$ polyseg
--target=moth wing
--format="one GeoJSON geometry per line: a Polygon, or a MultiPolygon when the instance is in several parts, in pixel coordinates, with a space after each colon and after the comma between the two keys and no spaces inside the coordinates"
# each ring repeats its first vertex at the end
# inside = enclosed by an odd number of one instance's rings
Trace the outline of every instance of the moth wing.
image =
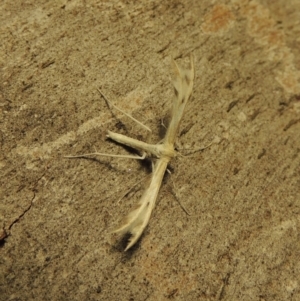
{"type": "Polygon", "coordinates": [[[159,159],[156,163],[150,183],[149,187],[145,190],[139,202],[134,210],[129,213],[124,220],[122,225],[117,230],[113,231],[123,233],[129,232],[131,235],[127,246],[125,252],[135,244],[142,234],[148,223],[155,205],[156,200],[166,168],[167,168],[168,160],[159,159]]]}
{"type": "Polygon", "coordinates": [[[173,60],[172,63],[174,70],[175,75],[172,81],[174,88],[175,98],[173,104],[172,110],[171,121],[168,128],[164,142],[174,144],[181,120],[184,112],[185,106],[190,97],[192,92],[195,73],[194,68],[194,58],[191,53],[190,60],[190,65],[189,69],[185,69],[181,67],[173,60]]]}

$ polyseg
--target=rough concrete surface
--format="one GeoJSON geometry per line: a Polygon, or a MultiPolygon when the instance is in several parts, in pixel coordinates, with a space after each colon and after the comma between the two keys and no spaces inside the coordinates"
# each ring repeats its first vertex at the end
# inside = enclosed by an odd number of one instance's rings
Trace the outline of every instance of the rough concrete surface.
{"type": "Polygon", "coordinates": [[[0,4],[0,61],[1,69],[0,92],[0,237],[0,300],[261,300],[300,300],[300,20],[300,0],[235,0],[213,1],[203,0],[143,1],[93,0],[17,1],[2,0],[0,4]],[[180,154],[170,163],[171,174],[166,174],[149,224],[139,242],[129,252],[123,252],[127,238],[112,233],[139,198],[151,173],[151,161],[142,162],[126,159],[102,157],[66,159],[65,155],[94,152],[95,148],[103,153],[128,154],[133,152],[105,138],[107,129],[154,143],[160,141],[173,99],[170,62],[171,56],[183,65],[192,51],[195,57],[196,76],[193,95],[186,108],[176,145],[180,154]],[[154,131],[150,135],[119,112],[109,109],[97,91],[98,86],[113,103],[143,122],[154,131]],[[211,146],[202,151],[196,151],[212,142],[211,146]],[[187,209],[189,215],[181,208],[180,203],[187,209]]]}

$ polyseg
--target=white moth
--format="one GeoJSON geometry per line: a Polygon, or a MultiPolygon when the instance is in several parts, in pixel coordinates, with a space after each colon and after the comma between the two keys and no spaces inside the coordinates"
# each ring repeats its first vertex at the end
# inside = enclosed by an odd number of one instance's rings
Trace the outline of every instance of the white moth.
{"type": "MultiPolygon", "coordinates": [[[[99,155],[140,159],[144,159],[146,155],[156,156],[157,160],[154,166],[149,186],[144,192],[140,200],[134,210],[127,215],[122,224],[115,232],[127,233],[131,234],[125,251],[132,247],[139,239],[148,223],[157,198],[160,187],[162,183],[163,177],[169,162],[176,154],[174,147],[174,143],[178,132],[179,127],[184,111],[185,106],[191,95],[193,86],[194,76],[194,60],[192,54],[190,57],[190,65],[188,69],[184,69],[178,66],[174,59],[172,63],[174,70],[175,76],[172,80],[174,86],[175,98],[173,102],[171,120],[164,138],[159,144],[149,144],[127,136],[109,131],[107,136],[117,142],[139,150],[144,151],[142,157],[134,156],[124,156],[104,154],[96,152],[91,154],[87,154],[78,156],[67,156],[70,157],[81,157],[89,155],[99,155]]],[[[107,100],[100,90],[103,97],[107,100]]]]}

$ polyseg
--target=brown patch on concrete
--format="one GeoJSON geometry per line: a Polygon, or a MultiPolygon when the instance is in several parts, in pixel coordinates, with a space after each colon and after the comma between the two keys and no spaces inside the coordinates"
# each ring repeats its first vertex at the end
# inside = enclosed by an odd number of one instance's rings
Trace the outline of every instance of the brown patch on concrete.
{"type": "Polygon", "coordinates": [[[202,29],[204,33],[211,33],[209,34],[216,33],[221,33],[226,31],[231,27],[233,26],[233,23],[235,19],[234,15],[230,9],[230,7],[222,4],[218,5],[216,5],[204,16],[204,20],[201,25],[201,29],[202,29]]]}

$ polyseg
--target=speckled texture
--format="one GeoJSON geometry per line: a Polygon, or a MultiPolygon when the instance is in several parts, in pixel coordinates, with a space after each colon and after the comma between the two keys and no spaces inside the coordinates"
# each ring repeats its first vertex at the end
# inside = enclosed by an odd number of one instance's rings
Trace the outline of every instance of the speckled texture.
{"type": "Polygon", "coordinates": [[[300,242],[299,238],[300,188],[300,1],[260,1],[256,0],[200,1],[6,1],[0,2],[0,148],[0,240],[0,300],[135,300],[250,300],[269,301],[300,300],[300,242]],[[193,96],[186,109],[177,143],[178,148],[183,155],[206,145],[218,137],[219,142],[204,150],[185,157],[179,156],[170,163],[172,174],[165,177],[152,218],[140,242],[127,253],[122,252],[127,240],[111,233],[137,201],[143,190],[143,181],[132,190],[133,186],[149,174],[149,164],[126,159],[106,158],[66,160],[64,155],[98,151],[117,154],[129,153],[104,137],[107,129],[155,143],[160,140],[162,130],[161,121],[167,117],[174,96],[170,79],[170,57],[183,60],[190,52],[194,52],[196,73],[193,96]],[[97,91],[98,86],[114,103],[153,129],[151,137],[126,117],[108,109],[97,91]],[[190,214],[186,214],[177,202],[173,191],[190,214]]]}

